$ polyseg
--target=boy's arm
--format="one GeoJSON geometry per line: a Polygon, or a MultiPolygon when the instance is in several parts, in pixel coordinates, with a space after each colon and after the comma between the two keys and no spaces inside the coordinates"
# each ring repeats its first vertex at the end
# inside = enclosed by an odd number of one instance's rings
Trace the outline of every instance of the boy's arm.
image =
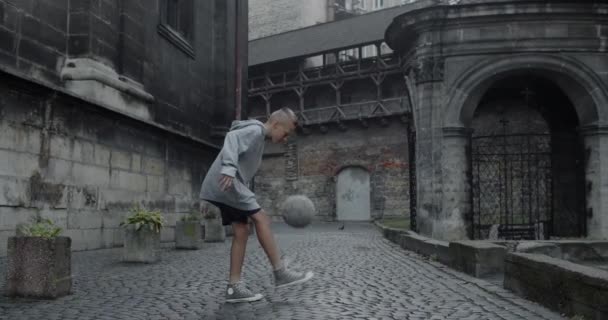
{"type": "Polygon", "coordinates": [[[255,128],[249,129],[245,129],[228,132],[225,139],[222,153],[221,164],[222,165],[221,174],[234,178],[238,169],[238,165],[239,155],[246,151],[250,147],[254,140],[259,134],[255,128]]]}

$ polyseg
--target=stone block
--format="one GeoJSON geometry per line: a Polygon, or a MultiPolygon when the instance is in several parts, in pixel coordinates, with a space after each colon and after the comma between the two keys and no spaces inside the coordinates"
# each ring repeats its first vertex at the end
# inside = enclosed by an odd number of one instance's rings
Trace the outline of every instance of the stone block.
{"type": "Polygon", "coordinates": [[[563,258],[563,259],[575,262],[580,261],[600,261],[608,258],[608,241],[595,241],[573,240],[568,240],[564,241],[560,241],[553,243],[560,248],[562,255],[556,258],[563,258]]]}
{"type": "Polygon", "coordinates": [[[561,248],[557,245],[552,243],[540,242],[531,242],[525,241],[527,242],[522,242],[518,244],[515,250],[517,252],[537,254],[541,254],[549,256],[555,258],[561,258],[562,256],[561,248]]]}
{"type": "Polygon", "coordinates": [[[105,228],[116,228],[120,227],[120,223],[124,221],[127,215],[127,211],[115,210],[101,210],[100,215],[101,213],[102,221],[102,227],[105,228]]]}
{"type": "Polygon", "coordinates": [[[383,234],[385,238],[394,243],[399,243],[397,242],[401,239],[399,237],[406,232],[404,230],[389,228],[384,227],[383,230],[383,234]]]}
{"type": "Polygon", "coordinates": [[[98,205],[99,201],[98,188],[94,187],[78,187],[70,186],[68,193],[68,207],[71,209],[96,209],[98,205]]]}
{"type": "Polygon", "coordinates": [[[512,291],[516,294],[539,303],[550,309],[569,316],[582,316],[586,319],[608,319],[608,271],[576,264],[571,262],[542,255],[519,253],[511,253],[506,256],[505,264],[504,287],[512,291]]]}
{"type": "Polygon", "coordinates": [[[118,170],[112,170],[110,184],[111,187],[120,189],[124,189],[133,191],[146,192],[146,176],[136,173],[126,171],[118,170]]]}
{"type": "Polygon", "coordinates": [[[0,231],[9,231],[14,234],[15,230],[19,224],[31,222],[30,221],[31,218],[36,217],[37,213],[36,209],[25,208],[7,207],[0,207],[0,231]]]}
{"type": "Polygon", "coordinates": [[[112,248],[116,247],[123,246],[124,240],[124,231],[122,227],[117,228],[105,228],[101,229],[102,245],[103,248],[112,248]]]}
{"type": "Polygon", "coordinates": [[[107,147],[106,146],[97,144],[96,146],[95,144],[94,164],[98,165],[99,166],[110,167],[110,156],[111,150],[107,147]]]}
{"type": "Polygon", "coordinates": [[[21,179],[16,178],[4,177],[0,177],[0,206],[19,207],[24,207],[29,205],[29,181],[21,179]]]}
{"type": "Polygon", "coordinates": [[[506,248],[489,242],[479,241],[460,241],[456,242],[451,242],[449,246],[452,267],[455,269],[479,278],[490,277],[503,273],[504,269],[504,259],[506,252],[506,248]]]}
{"type": "Polygon", "coordinates": [[[131,154],[128,152],[120,151],[116,150],[112,150],[110,156],[110,161],[112,168],[117,168],[121,169],[130,170],[131,168],[131,154]]]}
{"type": "Polygon", "coordinates": [[[0,129],[2,133],[0,136],[0,148],[7,149],[12,149],[16,151],[31,153],[40,153],[40,131],[29,127],[19,126],[4,121],[0,123],[0,129]]]}
{"type": "Polygon", "coordinates": [[[98,229],[102,227],[102,212],[95,210],[68,210],[67,217],[68,217],[67,224],[68,229],[98,229]]]}
{"type": "Polygon", "coordinates": [[[132,154],[132,156],[131,169],[136,172],[140,172],[142,169],[142,164],[141,166],[142,160],[141,155],[137,154],[132,154]]]}
{"type": "Polygon", "coordinates": [[[0,175],[17,177],[28,178],[34,174],[39,168],[38,156],[31,154],[24,153],[5,150],[0,150],[0,175]]]}
{"type": "Polygon", "coordinates": [[[103,246],[103,242],[102,229],[64,229],[63,233],[65,236],[69,236],[72,240],[72,251],[79,251],[99,249],[103,246]]]}
{"type": "Polygon", "coordinates": [[[144,156],[142,159],[142,163],[143,171],[144,173],[152,175],[163,176],[165,171],[165,164],[163,159],[155,158],[144,156]]]}
{"type": "Polygon", "coordinates": [[[0,231],[0,257],[4,257],[7,255],[8,239],[13,236],[15,236],[15,231],[13,230],[9,230],[11,231],[0,231]]]}
{"type": "Polygon", "coordinates": [[[12,297],[16,296],[53,299],[70,294],[72,284],[71,271],[71,239],[67,237],[60,237],[49,239],[37,237],[10,237],[8,241],[8,260],[6,294],[12,297]]]}
{"type": "Polygon", "coordinates": [[[147,176],[146,177],[146,188],[147,192],[159,193],[164,191],[165,180],[163,176],[153,176],[149,175],[147,176]]]}
{"type": "Polygon", "coordinates": [[[74,184],[81,185],[93,185],[103,187],[109,186],[110,182],[110,173],[108,169],[102,167],[96,166],[77,163],[73,163],[72,170],[72,175],[74,184]]]}
{"type": "Polygon", "coordinates": [[[95,164],[95,158],[94,153],[95,147],[93,143],[85,141],[74,139],[74,147],[72,156],[75,161],[83,162],[89,164],[95,164]]]}
{"type": "Polygon", "coordinates": [[[146,199],[146,194],[143,192],[138,192],[126,190],[121,190],[100,188],[99,193],[99,209],[103,210],[118,211],[123,211],[125,212],[132,208],[135,204],[140,203],[146,199]]]}
{"type": "Polygon", "coordinates": [[[123,259],[124,262],[153,263],[159,260],[160,256],[160,248],[161,234],[146,227],[142,227],[140,230],[136,230],[134,226],[129,226],[124,229],[124,236],[123,259]]]}
{"type": "Polygon", "coordinates": [[[175,229],[175,244],[176,248],[181,249],[192,249],[197,250],[201,248],[202,234],[202,229],[200,221],[177,221],[175,229]]]}
{"type": "Polygon", "coordinates": [[[192,198],[186,197],[175,197],[175,207],[174,209],[176,213],[190,213],[194,209],[194,205],[198,202],[192,200],[192,198]]]}
{"type": "Polygon", "coordinates": [[[170,194],[175,195],[179,195],[183,196],[192,195],[192,184],[190,181],[186,181],[178,177],[174,176],[169,176],[168,183],[169,183],[168,188],[169,195],[170,194]]]}
{"type": "Polygon", "coordinates": [[[49,207],[55,209],[63,209],[67,208],[69,197],[69,189],[66,185],[49,182],[45,180],[37,173],[29,179],[29,189],[30,205],[37,208],[49,207]]]}
{"type": "Polygon", "coordinates": [[[69,137],[61,135],[52,135],[50,141],[50,155],[53,157],[65,160],[72,160],[72,154],[73,148],[72,141],[69,137]]]}
{"type": "Polygon", "coordinates": [[[53,183],[61,184],[65,184],[69,183],[72,179],[72,174],[73,162],[66,160],[59,159],[55,158],[50,158],[47,170],[46,180],[53,183]]]}
{"type": "Polygon", "coordinates": [[[451,265],[451,261],[452,257],[450,253],[450,246],[449,242],[434,239],[422,236],[413,232],[409,232],[401,235],[401,244],[404,248],[421,254],[430,257],[434,257],[440,262],[446,265],[451,265]]]}

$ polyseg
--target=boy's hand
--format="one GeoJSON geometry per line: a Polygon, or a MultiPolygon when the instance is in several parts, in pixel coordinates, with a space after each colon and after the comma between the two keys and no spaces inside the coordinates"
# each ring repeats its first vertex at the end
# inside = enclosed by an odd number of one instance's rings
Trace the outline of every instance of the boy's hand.
{"type": "Polygon", "coordinates": [[[232,186],[233,180],[235,178],[226,175],[222,175],[219,182],[220,184],[220,188],[222,191],[226,191],[228,189],[232,186]]]}

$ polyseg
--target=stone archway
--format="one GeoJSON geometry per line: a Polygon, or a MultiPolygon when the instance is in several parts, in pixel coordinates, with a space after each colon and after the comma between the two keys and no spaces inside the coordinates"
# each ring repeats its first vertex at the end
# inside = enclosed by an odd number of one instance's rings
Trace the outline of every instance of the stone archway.
{"type": "Polygon", "coordinates": [[[371,193],[370,184],[370,176],[369,171],[359,166],[350,166],[344,168],[337,173],[336,194],[336,208],[337,220],[342,221],[367,221],[371,220],[371,206],[370,197],[371,193]]]}
{"type": "MultiPolygon", "coordinates": [[[[444,190],[443,194],[444,212],[460,211],[471,212],[471,188],[467,182],[471,173],[471,165],[467,153],[474,114],[487,91],[498,81],[520,75],[529,75],[548,79],[563,92],[570,101],[579,121],[579,132],[583,136],[586,156],[585,178],[587,186],[594,186],[586,193],[587,213],[587,229],[589,238],[608,238],[608,217],[604,212],[608,205],[601,197],[603,186],[608,178],[601,176],[602,164],[608,161],[599,151],[608,145],[608,138],[604,125],[608,115],[599,106],[608,105],[607,90],[596,74],[585,66],[573,59],[558,56],[537,54],[527,54],[498,58],[487,59],[459,77],[453,80],[454,85],[447,94],[448,99],[443,120],[444,127],[443,146],[444,153],[452,156],[442,158],[442,167],[447,168],[443,176],[461,185],[461,189],[444,190]],[[469,204],[463,207],[463,203],[469,204]]],[[[469,225],[468,234],[472,234],[469,225]]]]}
{"type": "Polygon", "coordinates": [[[472,121],[471,160],[472,214],[469,218],[471,226],[471,237],[475,239],[546,239],[550,237],[584,237],[586,229],[585,208],[584,173],[582,142],[577,131],[578,117],[570,101],[560,89],[548,79],[523,74],[496,81],[485,93],[476,110],[472,121]]]}

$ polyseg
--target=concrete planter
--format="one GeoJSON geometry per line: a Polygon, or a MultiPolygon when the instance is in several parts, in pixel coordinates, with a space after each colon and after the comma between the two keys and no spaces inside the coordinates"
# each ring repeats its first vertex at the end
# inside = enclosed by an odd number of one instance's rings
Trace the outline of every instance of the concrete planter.
{"type": "Polygon", "coordinates": [[[177,221],[175,229],[175,245],[177,249],[186,249],[197,250],[201,248],[202,228],[199,221],[177,221]]]}
{"type": "Polygon", "coordinates": [[[225,227],[223,226],[220,219],[204,219],[205,233],[205,242],[224,242],[226,237],[225,227]]]}
{"type": "Polygon", "coordinates": [[[145,226],[138,231],[133,225],[130,225],[125,228],[125,234],[123,252],[123,261],[126,262],[151,263],[158,261],[160,254],[160,243],[161,235],[145,226]]]}
{"type": "Polygon", "coordinates": [[[72,286],[71,269],[71,239],[67,237],[58,237],[47,239],[39,237],[28,237],[18,236],[8,238],[8,263],[6,291],[7,296],[14,297],[28,297],[48,299],[55,299],[69,294],[72,286]]]}

